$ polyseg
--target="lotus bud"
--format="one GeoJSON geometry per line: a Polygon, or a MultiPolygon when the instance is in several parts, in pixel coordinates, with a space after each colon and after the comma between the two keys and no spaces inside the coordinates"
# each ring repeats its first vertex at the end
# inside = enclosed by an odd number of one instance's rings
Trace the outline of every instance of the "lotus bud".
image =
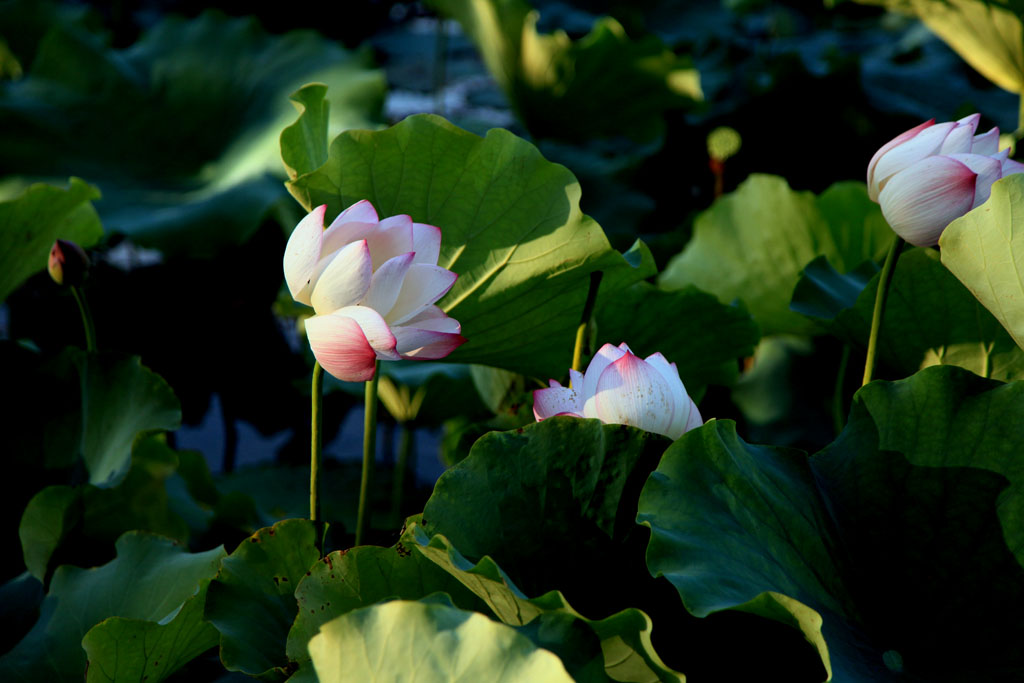
{"type": "Polygon", "coordinates": [[[51,277],[58,285],[73,286],[80,286],[84,281],[89,271],[90,261],[84,250],[74,242],[58,239],[51,248],[48,263],[48,271],[51,277]]]}
{"type": "Polygon", "coordinates": [[[1024,164],[1009,159],[1009,148],[999,151],[1000,137],[998,128],[975,135],[980,116],[975,114],[953,122],[935,123],[933,119],[903,133],[881,147],[870,161],[867,173],[868,192],[871,199],[878,202],[888,223],[899,236],[915,246],[934,246],[949,223],[985,202],[989,196],[993,182],[1007,175],[1024,171],[1024,164]]]}

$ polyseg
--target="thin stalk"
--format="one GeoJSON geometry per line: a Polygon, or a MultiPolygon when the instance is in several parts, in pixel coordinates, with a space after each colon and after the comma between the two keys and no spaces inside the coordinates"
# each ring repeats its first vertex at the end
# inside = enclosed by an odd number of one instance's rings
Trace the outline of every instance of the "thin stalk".
{"type": "Polygon", "coordinates": [[[93,320],[90,309],[84,294],[78,286],[72,286],[71,290],[79,308],[82,320],[86,341],[86,345],[87,351],[91,353],[96,351],[95,329],[93,320]]]}
{"type": "Polygon", "coordinates": [[[873,313],[863,378],[862,386],[867,384],[871,381],[874,369],[877,351],[877,343],[884,313],[885,305],[897,261],[905,242],[902,238],[896,235],[887,255],[880,275],[873,313]]]}
{"type": "Polygon", "coordinates": [[[832,402],[832,408],[835,431],[837,435],[843,431],[845,419],[844,402],[844,381],[848,366],[851,353],[851,349],[848,344],[844,344],[842,349],[832,402]]]}
{"type": "Polygon", "coordinates": [[[365,383],[365,410],[362,473],[361,479],[355,539],[355,545],[362,545],[365,536],[370,524],[370,487],[375,460],[377,413],[377,392],[380,364],[379,359],[376,363],[373,378],[365,383]]]}
{"type": "Polygon", "coordinates": [[[321,521],[320,490],[320,473],[322,462],[322,401],[323,369],[319,363],[315,362],[313,367],[311,391],[311,458],[310,481],[310,520],[315,523],[321,521]]]}
{"type": "Polygon", "coordinates": [[[392,517],[397,523],[401,521],[402,507],[405,484],[410,467],[411,454],[413,445],[412,432],[407,423],[399,423],[399,443],[397,460],[394,472],[392,491],[392,517]]]}
{"type": "Polygon", "coordinates": [[[586,337],[586,333],[590,323],[598,292],[603,273],[599,271],[591,273],[588,293],[582,313],[580,323],[577,329],[572,362],[572,368],[577,371],[581,370],[583,351],[586,337]]]}
{"type": "Polygon", "coordinates": [[[1024,94],[1022,94],[1019,103],[1018,123],[1018,127],[1014,135],[1015,139],[1019,140],[1024,133],[1024,94]]]}

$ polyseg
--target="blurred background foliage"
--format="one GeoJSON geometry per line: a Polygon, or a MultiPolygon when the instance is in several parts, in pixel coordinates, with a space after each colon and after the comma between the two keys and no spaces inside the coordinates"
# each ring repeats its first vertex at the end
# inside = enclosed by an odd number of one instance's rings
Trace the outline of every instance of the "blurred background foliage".
{"type": "MultiPolygon", "coordinates": [[[[863,192],[863,176],[871,153],[894,135],[929,118],[948,120],[979,111],[984,124],[1018,135],[1024,64],[1019,7],[1010,2],[948,1],[575,0],[359,1],[328,7],[302,2],[270,5],[254,13],[252,3],[139,0],[105,4],[5,0],[0,3],[0,361],[5,395],[19,398],[6,413],[1,441],[19,476],[3,479],[3,542],[24,547],[0,559],[0,579],[26,572],[48,585],[58,564],[91,566],[114,559],[116,538],[126,529],[156,530],[203,552],[223,542],[229,549],[251,531],[305,511],[310,352],[300,331],[302,312],[282,288],[281,257],[287,235],[304,212],[287,193],[278,136],[298,115],[289,96],[309,81],[327,84],[327,139],[349,129],[380,129],[415,113],[433,112],[474,133],[505,127],[572,171],[583,189],[580,204],[646,282],[606,284],[589,328],[590,349],[626,340],[641,355],[661,351],[676,364],[705,417],[734,418],[748,440],[818,451],[842,428],[862,357],[873,277],[889,236],[879,213],[863,192]],[[105,360],[90,365],[65,346],[84,346],[74,301],[42,273],[53,238],[71,238],[88,247],[95,265],[86,287],[105,360]],[[122,426],[115,460],[89,460],[90,420],[119,412],[117,397],[90,392],[89,372],[131,376],[159,419],[122,426]]],[[[433,363],[383,369],[376,540],[390,546],[405,515],[420,511],[440,471],[464,458],[479,435],[532,422],[531,392],[550,379],[542,374],[479,366],[433,363]]],[[[930,364],[955,364],[1000,381],[1020,378],[1020,350],[934,258],[908,254],[894,285],[892,316],[921,288],[940,288],[948,305],[917,310],[910,329],[882,345],[880,376],[899,378],[930,364]]],[[[328,380],[325,401],[326,513],[342,547],[353,524],[362,388],[328,380]]],[[[2,609],[20,635],[32,625],[43,591],[22,577],[2,609]]]]}

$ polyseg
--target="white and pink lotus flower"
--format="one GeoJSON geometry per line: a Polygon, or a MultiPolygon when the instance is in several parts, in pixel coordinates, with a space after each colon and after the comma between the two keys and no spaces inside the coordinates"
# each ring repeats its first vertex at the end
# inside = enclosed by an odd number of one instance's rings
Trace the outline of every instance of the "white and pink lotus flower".
{"type": "Polygon", "coordinates": [[[677,439],[686,432],[702,425],[703,421],[696,405],[686,392],[675,363],[671,363],[659,352],[642,359],[633,354],[626,343],[617,346],[606,344],[599,349],[584,373],[570,369],[570,387],[563,387],[558,381],[550,380],[550,387],[534,391],[534,414],[538,421],[558,415],[601,419],[603,423],[624,424],[677,439]]]}
{"type": "Polygon", "coordinates": [[[933,119],[903,133],[879,149],[870,161],[867,173],[869,197],[880,204],[884,216],[895,232],[908,242],[917,246],[936,246],[942,232],[951,222],[987,200],[994,182],[1007,175],[1024,171],[1024,164],[1008,159],[1009,149],[999,150],[999,129],[994,128],[983,134],[975,135],[980,118],[977,113],[954,122],[935,123],[933,119]]]}
{"type": "Polygon", "coordinates": [[[293,299],[314,308],[315,314],[304,322],[314,357],[327,372],[344,381],[366,381],[373,377],[377,360],[427,360],[443,358],[464,342],[459,322],[434,305],[454,284],[458,275],[437,265],[442,235],[438,227],[414,222],[409,215],[398,215],[380,220],[370,201],[362,200],[348,207],[324,230],[325,204],[314,209],[297,225],[287,244],[284,257],[284,275],[293,299]]]}

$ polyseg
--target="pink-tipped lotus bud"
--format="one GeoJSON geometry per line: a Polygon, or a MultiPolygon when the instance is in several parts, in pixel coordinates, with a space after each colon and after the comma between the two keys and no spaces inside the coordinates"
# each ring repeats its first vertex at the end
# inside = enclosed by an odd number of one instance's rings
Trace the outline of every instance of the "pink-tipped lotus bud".
{"type": "Polygon", "coordinates": [[[84,250],[74,242],[58,239],[53,245],[50,251],[48,263],[48,271],[51,277],[58,285],[78,286],[83,283],[90,267],[90,261],[84,250]]]}

